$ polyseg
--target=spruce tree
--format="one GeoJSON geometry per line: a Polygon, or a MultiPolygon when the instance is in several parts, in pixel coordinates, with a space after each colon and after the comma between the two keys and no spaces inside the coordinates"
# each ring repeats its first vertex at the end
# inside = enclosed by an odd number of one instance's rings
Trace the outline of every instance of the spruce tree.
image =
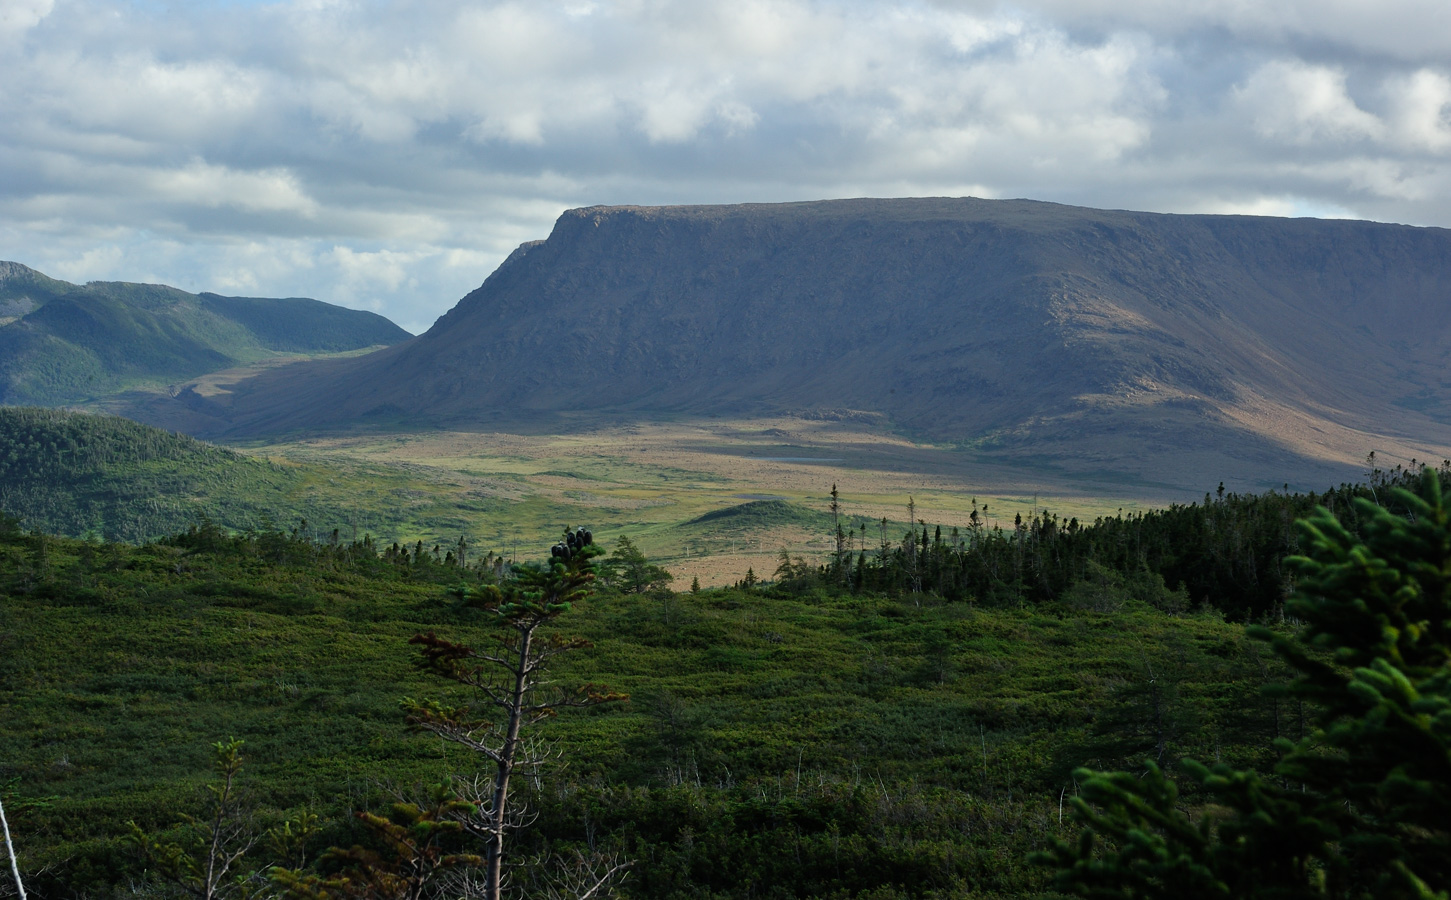
{"type": "MultiPolygon", "coordinates": [[[[463,746],[486,760],[489,777],[483,781],[460,781],[476,790],[465,799],[471,811],[462,828],[483,839],[485,876],[478,893],[484,900],[501,900],[507,836],[529,819],[511,795],[511,782],[517,773],[534,772],[550,758],[550,753],[522,733],[557,714],[560,709],[589,707],[628,698],[590,683],[565,691],[547,677],[551,662],[560,655],[592,646],[589,641],[546,631],[574,603],[591,596],[596,567],[590,562],[600,551],[592,545],[580,548],[567,558],[554,558],[546,567],[520,570],[515,582],[502,588],[488,584],[467,599],[491,618],[498,631],[490,645],[478,648],[445,640],[432,632],[416,636],[409,642],[421,646],[425,670],[475,691],[474,702],[456,706],[436,701],[404,701],[410,726],[463,746]]],[[[460,858],[448,857],[448,865],[468,864],[460,858]]],[[[620,870],[617,865],[606,878],[612,878],[620,870]]]]}
{"type": "Polygon", "coordinates": [[[1314,727],[1300,742],[1277,741],[1282,757],[1272,774],[1184,763],[1194,802],[1187,805],[1176,784],[1150,763],[1143,774],[1077,772],[1084,793],[1074,804],[1085,828],[1076,844],[1061,843],[1038,859],[1057,867],[1058,889],[1091,898],[1446,898],[1451,890],[1451,519],[1435,472],[1425,470],[1418,495],[1395,487],[1390,510],[1364,498],[1357,501],[1362,537],[1357,539],[1324,508],[1299,524],[1306,555],[1286,560],[1299,581],[1285,612],[1302,625],[1295,637],[1251,629],[1299,672],[1287,691],[1314,709],[1314,727]]]}

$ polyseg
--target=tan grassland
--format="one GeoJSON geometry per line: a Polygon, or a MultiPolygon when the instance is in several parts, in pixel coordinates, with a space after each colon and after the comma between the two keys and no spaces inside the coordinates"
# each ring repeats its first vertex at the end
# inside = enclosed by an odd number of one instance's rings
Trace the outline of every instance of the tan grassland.
{"type": "MultiPolygon", "coordinates": [[[[874,549],[882,539],[899,540],[912,500],[918,519],[947,530],[968,525],[975,505],[988,524],[1011,527],[1014,517],[1042,510],[1085,520],[1195,499],[1153,486],[1087,480],[1047,469],[987,461],[968,449],[917,442],[857,424],[789,418],[744,421],[704,420],[591,428],[546,435],[451,431],[325,437],[251,448],[253,453],[299,459],[336,458],[405,470],[439,500],[483,497],[494,504],[485,512],[463,515],[482,545],[553,540],[565,525],[588,524],[608,547],[623,533],[674,574],[677,587],[687,587],[694,577],[704,586],[735,582],[751,568],[758,577],[770,577],[782,549],[815,561],[826,558],[833,545],[829,524],[817,530],[796,524],[767,524],[743,530],[693,521],[707,513],[760,499],[781,499],[825,515],[833,485],[838,487],[843,525],[854,532],[852,547],[874,549]]],[[[450,534],[419,533],[423,541],[449,540],[450,534]]]]}

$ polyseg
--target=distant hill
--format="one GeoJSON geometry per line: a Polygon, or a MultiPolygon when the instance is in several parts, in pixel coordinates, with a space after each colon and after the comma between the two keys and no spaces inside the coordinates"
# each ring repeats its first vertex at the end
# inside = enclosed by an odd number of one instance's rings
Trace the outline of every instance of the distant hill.
{"type": "Polygon", "coordinates": [[[785,500],[757,500],[713,510],[676,526],[675,531],[687,530],[697,526],[706,526],[717,531],[729,533],[738,532],[744,533],[774,527],[795,525],[820,533],[831,533],[831,516],[785,500]]]}
{"type": "Polygon", "coordinates": [[[379,315],[300,298],[272,299],[196,295],[166,286],[97,281],[81,286],[55,280],[17,263],[0,261],[0,403],[54,405],[80,403],[138,387],[156,388],[281,354],[320,355],[399,343],[411,335],[379,315]]]}
{"type": "Polygon", "coordinates": [[[118,417],[39,408],[0,407],[0,512],[20,519],[24,526],[55,534],[138,542],[181,532],[205,516],[217,524],[233,530],[291,528],[303,517],[320,529],[346,524],[345,489],[319,493],[314,486],[325,477],[342,477],[340,473],[258,459],[118,417]]]}
{"type": "Polygon", "coordinates": [[[1027,201],[915,199],[728,206],[576,209],[562,214],[548,240],[525,244],[421,338],[360,359],[322,362],[241,383],[229,400],[186,426],[206,433],[244,435],[374,424],[399,426],[545,424],[595,417],[746,416],[783,413],[880,419],[896,429],[1016,463],[1189,487],[1224,478],[1232,485],[1276,486],[1283,478],[1326,484],[1353,476],[1370,449],[1390,458],[1451,456],[1451,231],[1360,222],[1103,211],[1027,201]]]}

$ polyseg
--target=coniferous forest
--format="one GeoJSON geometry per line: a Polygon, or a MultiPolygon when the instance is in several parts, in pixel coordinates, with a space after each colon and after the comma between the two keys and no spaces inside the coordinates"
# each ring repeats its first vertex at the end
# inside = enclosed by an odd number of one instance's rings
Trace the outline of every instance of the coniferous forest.
{"type": "MultiPolygon", "coordinates": [[[[1354,530],[1360,529],[1363,514],[1353,501],[1361,497],[1396,510],[1395,488],[1415,487],[1420,477],[1419,465],[1381,470],[1370,455],[1366,481],[1314,493],[1269,492],[1262,494],[1226,493],[1222,484],[1200,502],[1086,523],[1045,512],[1016,520],[1010,528],[992,526],[974,509],[970,528],[947,530],[921,519],[901,536],[886,522],[849,533],[837,526],[837,555],[825,566],[813,566],[784,555],[776,575],[787,590],[830,584],[853,590],[902,595],[930,593],[950,601],[975,602],[995,606],[1058,604],[1071,608],[1112,611],[1130,598],[1173,613],[1205,605],[1232,619],[1243,621],[1280,617],[1294,582],[1283,559],[1300,551],[1296,522],[1323,506],[1354,530]]],[[[1451,484],[1451,461],[1439,468],[1441,481],[1451,484]]]]}
{"type": "Polygon", "coordinates": [[[876,537],[838,531],[839,552],[824,566],[784,555],[775,577],[726,589],[678,591],[628,540],[603,548],[574,537],[520,565],[468,546],[383,546],[295,529],[230,533],[208,522],[142,546],[58,538],[6,523],[0,548],[0,794],[29,896],[363,897],[537,896],[742,897],[1248,896],[1433,896],[1445,887],[1445,795],[1448,521],[1439,493],[1451,472],[1395,470],[1318,495],[1209,493],[1203,503],[1086,523],[1040,515],[1004,528],[946,531],[924,523],[876,537]],[[507,809],[497,793],[501,745],[509,749],[507,809]],[[514,695],[491,677],[529,671],[514,695]],[[504,875],[489,893],[492,859],[504,875]]]}

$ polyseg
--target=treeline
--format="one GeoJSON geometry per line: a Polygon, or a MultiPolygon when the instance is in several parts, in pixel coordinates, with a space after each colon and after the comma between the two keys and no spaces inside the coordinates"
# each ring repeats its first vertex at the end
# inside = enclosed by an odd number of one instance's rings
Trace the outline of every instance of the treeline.
{"type": "MultiPolygon", "coordinates": [[[[380,544],[369,534],[348,541],[336,527],[329,532],[314,531],[305,518],[288,531],[277,529],[230,532],[204,516],[181,532],[156,542],[160,545],[179,549],[188,555],[202,554],[252,560],[274,566],[291,566],[331,572],[344,571],[364,576],[397,575],[425,582],[459,585],[460,591],[471,583],[486,584],[510,581],[517,575],[515,561],[502,552],[478,548],[464,536],[451,543],[380,544]]],[[[594,563],[598,588],[623,594],[639,594],[666,587],[673,579],[669,572],[651,563],[626,535],[619,537],[612,552],[594,563]]],[[[19,535],[19,523],[0,514],[0,534],[19,535]]],[[[40,534],[32,534],[32,540],[45,540],[40,534]]]]}
{"type": "MultiPolygon", "coordinates": [[[[1202,502],[1084,522],[1043,511],[1024,520],[1020,513],[1010,527],[990,526],[975,504],[968,527],[947,530],[916,519],[896,544],[889,541],[886,519],[875,528],[878,546],[867,550],[867,525],[849,533],[838,527],[839,552],[826,565],[814,566],[783,553],[775,576],[778,586],[791,593],[826,586],[866,593],[933,594],[950,601],[971,601],[991,605],[1061,603],[1077,609],[1110,612],[1126,601],[1138,600],[1172,613],[1207,604],[1238,620],[1278,617],[1294,585],[1282,562],[1300,551],[1294,522],[1323,505],[1353,533],[1359,535],[1362,515],[1352,501],[1358,497],[1389,505],[1394,487],[1413,489],[1421,476],[1418,463],[1385,470],[1375,467],[1372,453],[1366,483],[1341,485],[1321,493],[1268,492],[1260,494],[1206,493],[1202,502]]],[[[1436,472],[1444,485],[1451,485],[1451,462],[1444,461],[1436,472]]]]}

